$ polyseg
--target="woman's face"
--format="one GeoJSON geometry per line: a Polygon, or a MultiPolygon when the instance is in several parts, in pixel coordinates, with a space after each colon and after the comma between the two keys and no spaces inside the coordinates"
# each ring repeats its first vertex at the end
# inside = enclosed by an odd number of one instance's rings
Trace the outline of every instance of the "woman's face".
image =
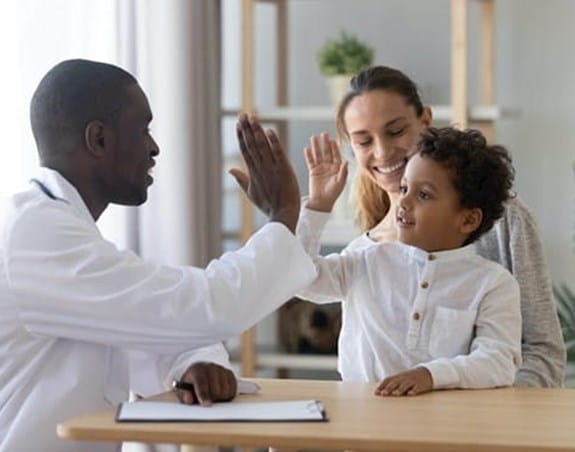
{"type": "Polygon", "coordinates": [[[408,159],[415,151],[415,145],[420,132],[430,125],[431,119],[431,112],[427,107],[419,118],[414,107],[406,103],[404,97],[392,91],[377,89],[357,96],[350,101],[344,113],[344,121],[349,136],[350,142],[358,163],[358,167],[374,182],[388,193],[398,193],[401,179],[408,159]]]}

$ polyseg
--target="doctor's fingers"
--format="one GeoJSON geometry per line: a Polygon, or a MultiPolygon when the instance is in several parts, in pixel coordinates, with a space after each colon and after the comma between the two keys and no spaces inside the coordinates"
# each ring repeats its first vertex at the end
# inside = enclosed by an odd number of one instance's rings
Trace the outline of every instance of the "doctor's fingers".
{"type": "Polygon", "coordinates": [[[222,367],[220,371],[218,371],[213,381],[218,381],[218,387],[217,392],[212,390],[212,396],[213,400],[222,401],[228,401],[234,398],[236,394],[237,390],[237,383],[236,378],[232,371],[222,367]]]}
{"type": "Polygon", "coordinates": [[[245,137],[245,129],[249,128],[249,124],[247,119],[247,115],[243,114],[239,118],[236,125],[236,132],[237,138],[241,153],[248,168],[254,167],[255,165],[253,158],[248,148],[245,137]]]}
{"type": "Polygon", "coordinates": [[[260,165],[269,166],[275,159],[267,136],[258,120],[254,118],[248,118],[244,114],[238,123],[240,132],[244,146],[241,152],[246,154],[253,164],[253,168],[248,164],[249,171],[257,169],[260,165]]]}
{"type": "Polygon", "coordinates": [[[210,406],[212,403],[211,383],[210,378],[209,367],[202,367],[197,369],[194,373],[194,377],[193,379],[195,395],[200,405],[205,406],[210,406]]]}

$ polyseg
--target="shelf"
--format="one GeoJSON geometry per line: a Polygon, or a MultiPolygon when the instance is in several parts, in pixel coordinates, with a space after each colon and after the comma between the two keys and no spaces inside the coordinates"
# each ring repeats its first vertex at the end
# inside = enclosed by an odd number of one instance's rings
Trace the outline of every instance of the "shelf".
{"type": "MultiPolygon", "coordinates": [[[[321,245],[325,246],[344,247],[359,235],[359,231],[355,227],[352,221],[331,221],[326,224],[326,226],[320,240],[321,245]]],[[[225,240],[239,240],[240,236],[240,231],[224,231],[222,235],[225,240]]]]}
{"type": "MultiPolygon", "coordinates": [[[[312,107],[263,107],[255,110],[259,119],[263,121],[303,120],[330,121],[335,121],[336,111],[335,107],[310,106],[312,107]]],[[[502,108],[496,105],[482,105],[480,106],[471,106],[468,110],[469,121],[482,122],[494,121],[503,117],[513,118],[519,116],[519,111],[508,108],[502,108]]],[[[453,108],[448,105],[430,105],[434,120],[448,122],[452,120],[453,116],[453,108]]],[[[241,110],[231,109],[223,109],[222,114],[228,116],[237,116],[241,110]]]]}
{"type": "Polygon", "coordinates": [[[324,370],[337,370],[337,356],[333,355],[313,355],[299,354],[277,353],[267,353],[259,353],[257,359],[257,364],[259,367],[278,368],[301,369],[324,370]]]}
{"type": "MultiPolygon", "coordinates": [[[[337,371],[337,355],[297,354],[266,351],[257,352],[257,368],[282,368],[304,370],[314,370],[337,371]]],[[[238,361],[237,357],[232,357],[232,361],[238,361]]]]}

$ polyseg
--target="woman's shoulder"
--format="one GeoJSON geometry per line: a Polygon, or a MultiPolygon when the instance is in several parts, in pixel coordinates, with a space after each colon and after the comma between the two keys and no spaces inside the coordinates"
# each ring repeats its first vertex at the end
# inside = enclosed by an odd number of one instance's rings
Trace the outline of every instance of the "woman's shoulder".
{"type": "Polygon", "coordinates": [[[533,214],[529,207],[525,203],[517,194],[507,201],[504,205],[504,212],[503,216],[509,220],[516,221],[523,221],[534,222],[533,214]]]}
{"type": "Polygon", "coordinates": [[[504,232],[508,237],[516,234],[538,235],[538,228],[533,214],[529,207],[516,195],[505,203],[503,215],[495,224],[491,231],[486,235],[493,234],[500,235],[504,232]]]}
{"type": "Polygon", "coordinates": [[[501,263],[509,269],[514,267],[513,262],[518,256],[522,256],[528,254],[541,254],[541,240],[538,229],[533,215],[531,211],[527,206],[519,197],[515,196],[506,202],[505,209],[501,218],[496,222],[492,228],[477,240],[476,245],[478,253],[488,259],[501,263]]]}

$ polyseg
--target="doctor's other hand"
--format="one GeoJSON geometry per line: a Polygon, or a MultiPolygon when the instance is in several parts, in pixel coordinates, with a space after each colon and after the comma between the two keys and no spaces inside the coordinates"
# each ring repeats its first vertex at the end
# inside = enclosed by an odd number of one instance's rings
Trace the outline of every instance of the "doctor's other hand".
{"type": "Polygon", "coordinates": [[[300,203],[300,196],[298,183],[291,165],[275,133],[271,130],[264,131],[257,119],[241,114],[237,123],[237,136],[240,148],[249,174],[235,168],[229,171],[235,178],[238,183],[252,202],[273,221],[281,222],[294,233],[299,215],[300,203]]]}
{"type": "Polygon", "coordinates": [[[331,139],[328,133],[322,133],[320,137],[313,135],[310,139],[310,145],[304,149],[305,157],[308,170],[309,182],[309,199],[306,205],[309,209],[325,212],[331,212],[334,204],[337,199],[341,194],[345,186],[348,173],[348,162],[342,159],[339,147],[335,140],[331,139]]]}
{"type": "Polygon", "coordinates": [[[193,390],[176,389],[176,393],[180,402],[186,404],[199,404],[203,406],[209,406],[214,402],[229,401],[233,399],[237,392],[237,381],[233,372],[227,368],[211,362],[196,362],[190,366],[182,376],[179,381],[193,385],[193,390]]]}
{"type": "Polygon", "coordinates": [[[419,366],[407,371],[385,378],[377,387],[375,391],[375,395],[384,396],[412,396],[428,392],[433,389],[433,380],[431,374],[428,369],[422,366],[419,366]]]}

